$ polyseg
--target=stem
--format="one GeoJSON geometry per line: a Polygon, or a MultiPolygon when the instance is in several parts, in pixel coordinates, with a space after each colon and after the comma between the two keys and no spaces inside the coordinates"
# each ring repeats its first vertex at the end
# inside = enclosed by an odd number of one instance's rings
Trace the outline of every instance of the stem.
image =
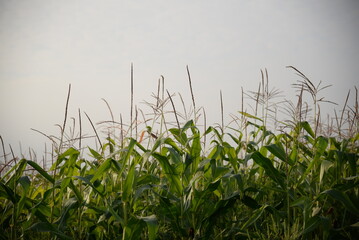
{"type": "Polygon", "coordinates": [[[223,104],[222,91],[220,91],[220,95],[221,111],[221,123],[222,137],[224,133],[224,117],[223,104]]]}
{"type": "Polygon", "coordinates": [[[177,114],[174,103],[173,102],[172,98],[167,89],[167,93],[172,105],[174,112],[175,117],[177,124],[178,129],[180,129],[180,126],[179,121],[177,115],[177,114]]]}
{"type": "Polygon", "coordinates": [[[70,96],[71,88],[71,84],[69,84],[68,93],[66,102],[65,111],[65,115],[61,133],[61,138],[58,151],[60,152],[62,147],[63,142],[63,138],[66,125],[68,109],[69,100],[70,96]]]}
{"type": "Polygon", "coordinates": [[[189,81],[191,96],[192,96],[192,100],[194,111],[194,121],[196,124],[196,109],[194,96],[193,91],[191,78],[189,70],[188,65],[186,67],[189,81]]]}
{"type": "Polygon", "coordinates": [[[133,115],[133,65],[131,62],[131,102],[130,117],[130,139],[132,136],[132,131],[133,115]]]}

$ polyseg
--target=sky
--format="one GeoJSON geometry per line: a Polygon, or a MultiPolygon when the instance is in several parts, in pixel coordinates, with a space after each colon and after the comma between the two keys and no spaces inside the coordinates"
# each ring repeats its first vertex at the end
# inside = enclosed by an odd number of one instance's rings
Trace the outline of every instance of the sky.
{"type": "MultiPolygon", "coordinates": [[[[68,85],[72,84],[69,106],[69,117],[76,117],[79,108],[90,116],[94,122],[112,119],[102,97],[110,104],[117,122],[121,113],[128,123],[130,104],[130,70],[133,63],[134,75],[134,102],[138,108],[146,109],[145,101],[151,101],[151,94],[157,91],[157,81],[162,74],[165,79],[165,87],[171,93],[181,93],[189,105],[191,100],[186,69],[187,64],[191,75],[196,104],[205,108],[209,122],[220,122],[220,109],[219,92],[222,91],[225,117],[241,109],[241,87],[246,91],[256,91],[261,78],[260,69],[268,69],[270,88],[274,87],[281,90],[289,100],[296,94],[291,85],[299,79],[293,70],[285,67],[291,65],[303,72],[315,84],[334,85],[322,91],[325,98],[342,105],[349,90],[358,87],[359,55],[359,1],[318,0],[288,1],[273,0],[269,1],[231,1],[187,1],[141,0],[135,1],[55,0],[39,1],[0,0],[0,134],[6,145],[11,145],[17,154],[27,148],[42,149],[47,139],[30,128],[36,129],[45,133],[59,136],[59,128],[54,125],[63,123],[68,85]],[[22,150],[18,149],[21,142],[22,150]]],[[[174,101],[179,104],[178,94],[174,101]]]]}

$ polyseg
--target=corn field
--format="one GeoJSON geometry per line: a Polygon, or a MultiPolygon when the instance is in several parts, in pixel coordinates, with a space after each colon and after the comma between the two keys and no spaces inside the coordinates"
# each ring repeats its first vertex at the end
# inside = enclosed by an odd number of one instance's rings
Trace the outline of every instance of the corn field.
{"type": "MultiPolygon", "coordinates": [[[[232,115],[232,121],[225,126],[222,113],[222,123],[206,127],[205,110],[195,106],[190,75],[187,67],[193,103],[189,111],[180,113],[174,103],[177,96],[165,91],[163,78],[159,80],[158,91],[154,96],[154,103],[148,103],[153,112],[148,116],[134,108],[131,100],[131,119],[128,125],[113,120],[100,123],[105,137],[101,135],[86,113],[94,131],[98,147],[82,146],[82,133],[66,134],[66,115],[59,139],[43,134],[52,140],[52,165],[48,167],[33,159],[18,158],[14,156],[10,159],[3,144],[3,152],[0,177],[0,239],[237,239],[359,239],[359,179],[358,175],[359,131],[358,92],[353,107],[346,101],[341,113],[336,113],[332,124],[324,124],[320,116],[320,105],[324,100],[317,95],[323,88],[316,86],[302,73],[293,67],[289,67],[301,77],[294,86],[298,91],[298,102],[287,104],[288,120],[276,120],[273,110],[279,108],[273,100],[278,91],[269,91],[266,71],[262,72],[262,79],[257,92],[242,93],[255,106],[252,112],[243,108],[236,115],[232,115]],[[303,101],[305,93],[312,99],[311,104],[303,101]],[[140,121],[139,113],[143,114],[143,121],[140,121]]],[[[70,93],[69,89],[66,107],[67,112],[70,93]]]]}

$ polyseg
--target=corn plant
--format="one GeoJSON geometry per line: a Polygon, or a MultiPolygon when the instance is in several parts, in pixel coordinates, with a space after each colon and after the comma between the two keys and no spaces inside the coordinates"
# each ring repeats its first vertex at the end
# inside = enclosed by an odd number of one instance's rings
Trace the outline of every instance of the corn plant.
{"type": "Polygon", "coordinates": [[[221,124],[206,127],[205,117],[201,126],[201,108],[196,107],[189,71],[187,67],[192,99],[192,110],[188,113],[183,103],[183,114],[176,109],[176,94],[165,93],[163,76],[159,81],[157,93],[153,95],[156,103],[145,102],[152,110],[149,116],[142,113],[143,121],[139,121],[138,108],[134,109],[132,99],[130,123],[116,122],[108,103],[104,100],[111,113],[111,120],[99,123],[106,135],[103,139],[88,115],[86,115],[95,133],[96,146],[82,146],[81,113],[79,109],[79,133],[75,132],[75,123],[66,134],[67,113],[70,91],[66,102],[65,119],[61,127],[60,138],[49,136],[39,131],[53,142],[52,163],[51,167],[42,166],[34,159],[12,157],[9,161],[2,139],[3,159],[0,176],[0,239],[356,239],[359,234],[359,187],[358,168],[359,160],[358,106],[357,93],[354,107],[349,108],[346,101],[341,119],[337,120],[337,137],[322,131],[318,103],[322,100],[315,97],[319,89],[304,74],[294,69],[304,80],[295,85],[299,90],[298,103],[286,105],[292,115],[291,119],[279,121],[270,109],[283,103],[273,103],[271,98],[280,93],[276,90],[268,91],[268,71],[262,72],[262,84],[258,92],[248,92],[249,99],[256,104],[253,113],[245,110],[243,104],[238,116],[232,115],[233,121],[225,126],[223,118],[221,124]],[[304,91],[310,92],[315,110],[313,116],[306,118],[303,113],[310,113],[302,108],[305,104],[302,97],[304,91]],[[276,121],[275,128],[268,124],[268,119],[276,121]],[[257,107],[261,107],[261,113],[257,114],[257,107]]]}

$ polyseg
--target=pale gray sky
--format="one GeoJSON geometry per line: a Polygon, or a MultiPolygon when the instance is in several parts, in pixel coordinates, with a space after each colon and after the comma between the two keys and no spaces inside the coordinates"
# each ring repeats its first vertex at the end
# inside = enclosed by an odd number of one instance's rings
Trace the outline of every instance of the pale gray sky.
{"type": "Polygon", "coordinates": [[[328,100],[343,103],[348,90],[358,85],[359,57],[359,1],[320,0],[316,1],[166,1],[162,0],[142,1],[49,0],[41,1],[0,0],[0,134],[7,144],[12,144],[16,150],[20,140],[24,148],[41,144],[47,140],[29,129],[33,128],[55,135],[59,130],[53,124],[62,123],[68,84],[72,83],[72,96],[70,100],[70,116],[76,116],[78,108],[88,113],[95,122],[110,119],[107,109],[101,98],[105,98],[111,105],[117,121],[120,113],[128,115],[130,104],[130,64],[134,63],[135,89],[135,103],[141,108],[145,108],[141,100],[150,100],[151,93],[156,92],[158,76],[163,75],[166,81],[166,88],[171,92],[180,92],[190,101],[186,65],[190,67],[197,106],[204,106],[210,121],[220,122],[219,90],[222,89],[226,115],[240,110],[241,102],[240,89],[255,91],[260,80],[260,69],[268,68],[270,85],[283,90],[288,98],[295,92],[289,86],[298,79],[293,71],[286,69],[286,65],[293,65],[304,73],[315,83],[333,84],[332,88],[322,92],[328,100]]]}

